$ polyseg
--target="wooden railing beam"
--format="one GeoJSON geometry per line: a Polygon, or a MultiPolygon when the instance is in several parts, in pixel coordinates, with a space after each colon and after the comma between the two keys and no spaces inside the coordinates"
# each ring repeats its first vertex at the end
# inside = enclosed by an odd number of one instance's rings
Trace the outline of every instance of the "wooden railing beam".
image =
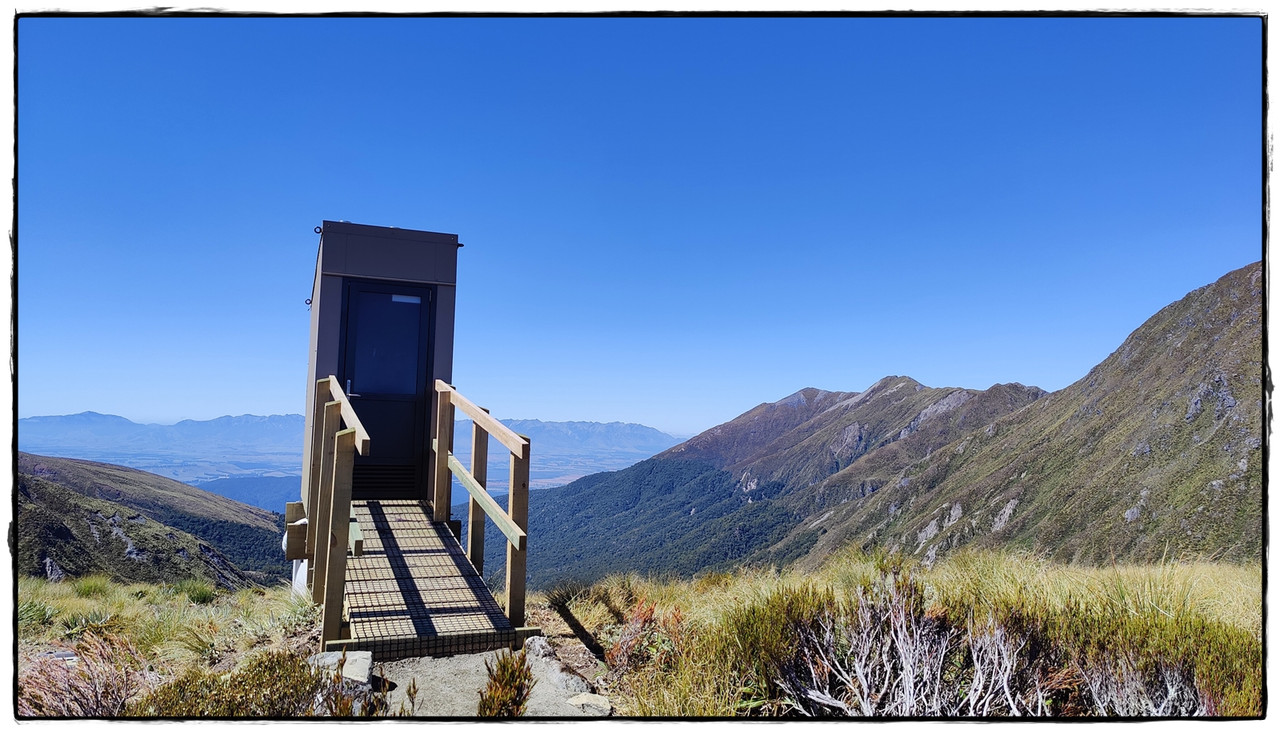
{"type": "Polygon", "coordinates": [[[340,431],[341,407],[339,402],[331,401],[324,404],[322,432],[323,436],[320,477],[320,487],[317,497],[317,511],[314,517],[316,524],[316,542],[314,546],[314,565],[312,573],[312,600],[316,603],[324,602],[325,586],[328,575],[327,564],[329,555],[327,537],[331,530],[331,522],[333,498],[332,491],[335,461],[335,435],[340,431]]]}
{"type": "Polygon", "coordinates": [[[336,401],[341,402],[342,416],[347,427],[355,430],[355,449],[361,456],[368,456],[370,452],[370,439],[368,434],[359,419],[349,399],[341,387],[336,376],[332,375],[328,377],[330,391],[336,401]]]}
{"type": "Polygon", "coordinates": [[[451,518],[451,479],[448,456],[452,449],[452,438],[454,415],[454,409],[449,391],[437,393],[437,408],[435,429],[437,437],[433,440],[434,458],[433,493],[433,521],[444,522],[451,518]]]}
{"type": "MultiPolygon", "coordinates": [[[[481,504],[479,496],[463,481],[471,496],[468,505],[468,539],[467,556],[479,575],[483,575],[484,551],[485,514],[489,511],[481,504]]],[[[479,491],[492,502],[492,498],[488,496],[486,488],[487,482],[488,435],[482,425],[472,420],[472,446],[470,475],[479,491]]],[[[450,455],[451,469],[454,458],[450,455]]]]}
{"type": "Polygon", "coordinates": [[[317,381],[316,385],[311,424],[311,434],[310,465],[304,498],[306,515],[308,519],[305,547],[306,558],[313,559],[315,555],[314,549],[316,540],[320,487],[322,483],[321,473],[322,469],[322,456],[324,449],[324,426],[323,422],[326,403],[330,402],[329,378],[317,381]]]}
{"type": "MultiPolygon", "coordinates": [[[[488,492],[475,481],[456,457],[449,455],[449,461],[452,473],[468,491],[472,497],[472,502],[477,505],[481,513],[479,522],[483,523],[484,514],[488,516],[509,541],[523,550],[527,541],[527,536],[524,530],[519,527],[488,492]]],[[[478,552],[483,553],[482,544],[478,552]]]]}
{"type": "MultiPolygon", "coordinates": [[[[523,439],[522,449],[512,451],[510,461],[510,476],[508,498],[508,515],[514,524],[527,534],[528,518],[529,457],[530,453],[528,439],[523,439]]],[[[507,550],[506,590],[508,617],[513,627],[524,626],[525,616],[526,573],[527,546],[517,547],[508,541],[507,550]]]]}
{"type": "Polygon", "coordinates": [[[527,437],[517,434],[491,416],[487,410],[475,405],[442,380],[436,380],[437,403],[434,436],[431,443],[436,462],[433,477],[434,502],[433,521],[448,521],[452,478],[455,474],[471,496],[468,514],[468,557],[479,572],[483,567],[483,514],[492,518],[508,539],[506,582],[507,614],[513,627],[522,627],[525,622],[529,475],[530,471],[530,443],[527,437]],[[487,454],[487,438],[490,434],[510,451],[510,478],[507,509],[504,514],[485,486],[487,454]],[[473,423],[471,472],[452,454],[452,438],[455,406],[470,417],[473,423]]]}
{"type": "Polygon", "coordinates": [[[528,446],[528,440],[517,434],[508,427],[490,415],[488,411],[476,405],[442,380],[436,379],[436,393],[448,393],[450,402],[470,417],[474,423],[480,424],[487,432],[510,450],[517,453],[528,446]]]}
{"type": "Polygon", "coordinates": [[[330,493],[330,518],[326,524],[327,544],[321,547],[328,555],[324,570],[327,575],[323,595],[322,628],[320,651],[324,651],[326,642],[340,638],[351,505],[352,474],[356,449],[357,429],[348,428],[336,433],[334,439],[334,463],[330,493]]]}

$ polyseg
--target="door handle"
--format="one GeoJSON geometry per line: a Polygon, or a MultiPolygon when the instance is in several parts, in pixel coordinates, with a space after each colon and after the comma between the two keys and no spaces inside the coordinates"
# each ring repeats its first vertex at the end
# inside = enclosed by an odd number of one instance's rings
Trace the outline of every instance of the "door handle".
{"type": "Polygon", "coordinates": [[[346,394],[349,398],[358,397],[360,396],[360,394],[352,393],[351,390],[351,379],[347,379],[346,384],[346,394]]]}

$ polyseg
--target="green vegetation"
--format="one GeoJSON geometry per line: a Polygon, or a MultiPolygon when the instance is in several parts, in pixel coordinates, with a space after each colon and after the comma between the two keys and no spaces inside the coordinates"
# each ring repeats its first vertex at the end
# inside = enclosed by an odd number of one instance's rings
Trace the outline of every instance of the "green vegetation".
{"type": "Polygon", "coordinates": [[[1156,566],[1099,568],[1063,567],[1026,555],[963,553],[928,568],[896,556],[844,552],[814,573],[757,570],[707,574],[684,581],[656,581],[614,576],[589,587],[567,586],[548,595],[600,639],[627,712],[638,715],[833,716],[1111,716],[1210,715],[1255,717],[1262,714],[1261,573],[1257,566],[1164,563],[1156,566]]]}
{"type": "Polygon", "coordinates": [[[219,592],[206,582],[189,579],[170,584],[98,582],[96,578],[88,581],[96,589],[88,596],[83,595],[86,580],[54,582],[28,577],[18,577],[18,637],[22,655],[55,649],[84,635],[110,633],[125,638],[142,653],[162,665],[180,664],[202,659],[189,642],[192,634],[217,639],[229,657],[261,647],[284,644],[292,635],[309,630],[314,625],[316,613],[310,602],[292,595],[287,587],[268,589],[251,588],[219,592]]]}
{"type": "MultiPolygon", "coordinates": [[[[626,556],[626,567],[639,572],[688,576],[707,568],[728,568],[740,562],[755,549],[781,540],[797,519],[793,512],[775,509],[769,499],[782,485],[769,485],[748,495],[739,490],[734,476],[707,463],[677,459],[649,459],[625,470],[589,476],[565,487],[530,493],[530,533],[539,537],[538,550],[529,552],[529,580],[536,589],[567,581],[593,581],[617,569],[619,557],[626,556]]],[[[505,564],[505,544],[499,540],[486,540],[486,565],[498,572],[505,564]]]]}
{"type": "Polygon", "coordinates": [[[43,577],[61,571],[70,578],[96,574],[123,582],[165,582],[191,576],[228,588],[252,583],[269,584],[287,575],[287,564],[279,547],[284,517],[242,505],[158,476],[108,464],[19,455],[17,557],[19,573],[43,577]]]}
{"type": "Polygon", "coordinates": [[[122,584],[96,577],[58,583],[27,577],[18,578],[18,712],[20,716],[101,717],[132,716],[191,717],[271,717],[321,715],[349,716],[390,714],[383,691],[356,687],[341,678],[341,667],[329,674],[312,668],[305,660],[314,650],[317,609],[307,600],[293,596],[287,587],[220,592],[207,582],[189,579],[172,584],[122,584]],[[64,659],[74,653],[74,663],[64,659]]]}
{"type": "Polygon", "coordinates": [[[206,582],[195,579],[184,579],[173,585],[173,591],[180,594],[184,594],[193,604],[208,604],[213,601],[216,595],[215,587],[206,582]]]}
{"type": "Polygon", "coordinates": [[[276,516],[274,527],[270,529],[235,521],[209,519],[198,516],[187,515],[173,511],[157,511],[156,519],[165,524],[203,539],[240,569],[261,579],[282,578],[288,575],[287,563],[280,545],[281,535],[284,531],[283,515],[276,516]]]}
{"type": "Polygon", "coordinates": [[[529,696],[535,683],[525,650],[515,653],[506,651],[499,655],[495,662],[485,661],[488,680],[485,687],[480,693],[477,715],[481,717],[518,717],[523,715],[527,707],[529,696]]]}
{"type": "Polygon", "coordinates": [[[84,598],[104,595],[109,588],[110,582],[108,577],[100,575],[91,575],[83,577],[72,582],[72,589],[76,596],[84,598]]]}

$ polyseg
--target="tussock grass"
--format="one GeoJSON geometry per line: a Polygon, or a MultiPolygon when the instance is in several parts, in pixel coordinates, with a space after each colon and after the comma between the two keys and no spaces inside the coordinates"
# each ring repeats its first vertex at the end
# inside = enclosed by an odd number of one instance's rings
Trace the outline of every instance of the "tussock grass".
{"type": "Polygon", "coordinates": [[[592,586],[576,586],[555,595],[605,647],[623,711],[639,715],[1047,715],[1202,715],[1257,716],[1261,711],[1261,569],[1255,565],[1165,562],[1146,566],[1074,567],[1019,553],[960,552],[927,569],[901,556],[847,551],[812,572],[747,569],[672,582],[617,575],[592,586]],[[871,687],[859,677],[882,677],[885,687],[871,687]]]}
{"type": "Polygon", "coordinates": [[[86,598],[100,596],[108,592],[111,583],[108,577],[101,575],[92,575],[73,580],[71,587],[76,596],[86,598]]]}
{"type": "Polygon", "coordinates": [[[215,587],[209,582],[196,579],[184,579],[173,585],[173,591],[186,596],[193,604],[207,604],[213,601],[217,595],[215,587]]]}

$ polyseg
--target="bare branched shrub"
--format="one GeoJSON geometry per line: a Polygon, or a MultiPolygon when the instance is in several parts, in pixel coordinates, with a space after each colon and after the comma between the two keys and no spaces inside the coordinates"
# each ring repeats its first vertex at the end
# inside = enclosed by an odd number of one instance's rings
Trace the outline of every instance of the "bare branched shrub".
{"type": "Polygon", "coordinates": [[[798,652],[778,667],[777,685],[782,689],[786,702],[803,715],[896,716],[955,715],[958,701],[955,685],[943,675],[955,646],[956,631],[940,618],[924,613],[922,592],[909,576],[893,571],[868,587],[859,587],[852,601],[841,608],[831,604],[813,621],[796,624],[798,652]]]}
{"type": "Polygon", "coordinates": [[[111,717],[121,714],[130,700],[151,688],[145,659],[127,639],[109,635],[104,637],[85,633],[74,647],[75,658],[72,662],[52,656],[39,657],[19,673],[17,703],[18,715],[24,717],[111,717]]]}
{"type": "Polygon", "coordinates": [[[1080,663],[1077,668],[1087,687],[1096,713],[1100,716],[1143,717],[1173,717],[1209,715],[1210,711],[1196,687],[1193,674],[1185,668],[1165,662],[1158,662],[1148,670],[1141,669],[1138,660],[1131,656],[1112,656],[1095,663],[1080,663]]]}
{"type": "Polygon", "coordinates": [[[1050,715],[1051,694],[1063,686],[1047,673],[1030,632],[1016,629],[1018,622],[989,615],[980,621],[970,616],[961,628],[939,613],[926,611],[923,590],[910,571],[893,565],[885,567],[878,579],[856,588],[853,598],[844,605],[829,604],[813,621],[793,623],[797,651],[778,666],[775,681],[787,702],[795,711],[808,716],[831,715],[909,717],[933,716],[1050,715]]]}

